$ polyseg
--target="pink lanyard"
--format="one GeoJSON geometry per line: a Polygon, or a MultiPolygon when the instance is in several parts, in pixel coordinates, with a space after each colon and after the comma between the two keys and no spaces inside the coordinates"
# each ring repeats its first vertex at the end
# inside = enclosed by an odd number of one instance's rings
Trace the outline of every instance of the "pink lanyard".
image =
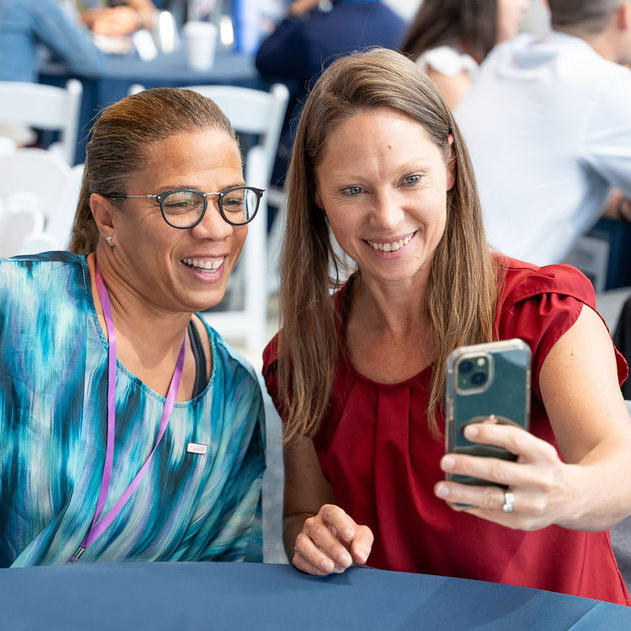
{"type": "Polygon", "coordinates": [[[186,345],[186,332],[166,398],[160,422],[157,440],[149,456],[135,477],[118,500],[102,518],[101,517],[108,493],[113,465],[115,428],[116,380],[116,339],[109,296],[97,265],[95,261],[95,273],[97,288],[102,308],[109,340],[108,363],[108,422],[106,452],[104,467],[96,510],[89,531],[69,561],[71,563],[76,563],[85,550],[106,530],[118,515],[132,495],[143,478],[168,425],[174,406],[182,375],[186,345]]]}

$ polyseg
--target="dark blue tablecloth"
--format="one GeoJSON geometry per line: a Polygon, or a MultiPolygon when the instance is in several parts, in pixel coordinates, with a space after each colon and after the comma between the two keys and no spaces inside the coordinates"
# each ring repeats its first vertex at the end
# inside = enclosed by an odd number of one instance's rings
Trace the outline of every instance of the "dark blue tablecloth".
{"type": "Polygon", "coordinates": [[[153,630],[300,630],[429,630],[450,631],[473,629],[478,631],[561,630],[586,631],[631,629],[631,609],[603,602],[542,591],[469,580],[355,568],[341,575],[319,578],[307,576],[287,565],[218,563],[131,563],[60,566],[0,570],[0,630],[44,629],[48,631],[148,629],[153,630]]]}
{"type": "MultiPolygon", "coordinates": [[[[141,61],[137,56],[115,55],[108,56],[106,68],[102,76],[94,79],[80,78],[83,85],[83,93],[80,117],[77,152],[75,158],[76,163],[84,162],[86,137],[94,119],[103,108],[127,95],[131,86],[136,83],[142,84],[145,88],[164,87],[178,87],[191,85],[212,84],[230,85],[262,89],[268,89],[269,85],[259,74],[255,68],[252,56],[222,49],[218,50],[213,68],[205,71],[192,70],[187,67],[184,48],[180,48],[167,55],[163,54],[150,61],[141,61]]],[[[52,85],[63,86],[70,77],[64,65],[52,63],[41,63],[39,70],[40,82],[52,85]]]]}

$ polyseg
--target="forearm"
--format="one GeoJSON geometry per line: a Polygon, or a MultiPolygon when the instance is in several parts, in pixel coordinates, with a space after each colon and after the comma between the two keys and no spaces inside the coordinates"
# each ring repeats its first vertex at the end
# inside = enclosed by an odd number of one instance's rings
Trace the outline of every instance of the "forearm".
{"type": "Polygon", "coordinates": [[[598,531],[608,529],[631,514],[631,460],[629,456],[631,446],[628,436],[619,436],[601,443],[576,465],[567,465],[567,482],[570,489],[569,494],[574,500],[565,504],[566,513],[559,521],[559,525],[575,530],[598,531]]]}

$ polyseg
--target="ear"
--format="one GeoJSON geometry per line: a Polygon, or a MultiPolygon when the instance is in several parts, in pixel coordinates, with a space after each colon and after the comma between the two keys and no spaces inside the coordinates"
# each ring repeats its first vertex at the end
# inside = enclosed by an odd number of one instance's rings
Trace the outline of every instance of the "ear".
{"type": "Polygon", "coordinates": [[[90,194],[90,207],[95,223],[100,234],[105,238],[113,236],[115,231],[114,222],[114,210],[112,206],[112,202],[107,198],[97,193],[90,194]]]}
{"type": "Polygon", "coordinates": [[[617,24],[620,29],[625,31],[631,29],[631,2],[625,0],[620,6],[617,11],[616,16],[617,24]]]}
{"type": "Polygon", "coordinates": [[[456,158],[454,149],[453,145],[454,141],[454,137],[451,133],[448,136],[448,142],[450,149],[450,154],[449,159],[447,165],[447,191],[452,190],[455,185],[456,179],[456,158]]]}

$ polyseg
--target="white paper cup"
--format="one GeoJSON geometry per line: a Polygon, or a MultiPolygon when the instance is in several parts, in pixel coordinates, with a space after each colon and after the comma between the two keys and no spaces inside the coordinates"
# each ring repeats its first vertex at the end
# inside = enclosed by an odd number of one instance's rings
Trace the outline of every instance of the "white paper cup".
{"type": "Polygon", "coordinates": [[[184,42],[185,46],[188,66],[192,69],[197,70],[208,70],[213,66],[218,35],[218,30],[214,23],[208,22],[188,21],[183,27],[184,42]]]}

